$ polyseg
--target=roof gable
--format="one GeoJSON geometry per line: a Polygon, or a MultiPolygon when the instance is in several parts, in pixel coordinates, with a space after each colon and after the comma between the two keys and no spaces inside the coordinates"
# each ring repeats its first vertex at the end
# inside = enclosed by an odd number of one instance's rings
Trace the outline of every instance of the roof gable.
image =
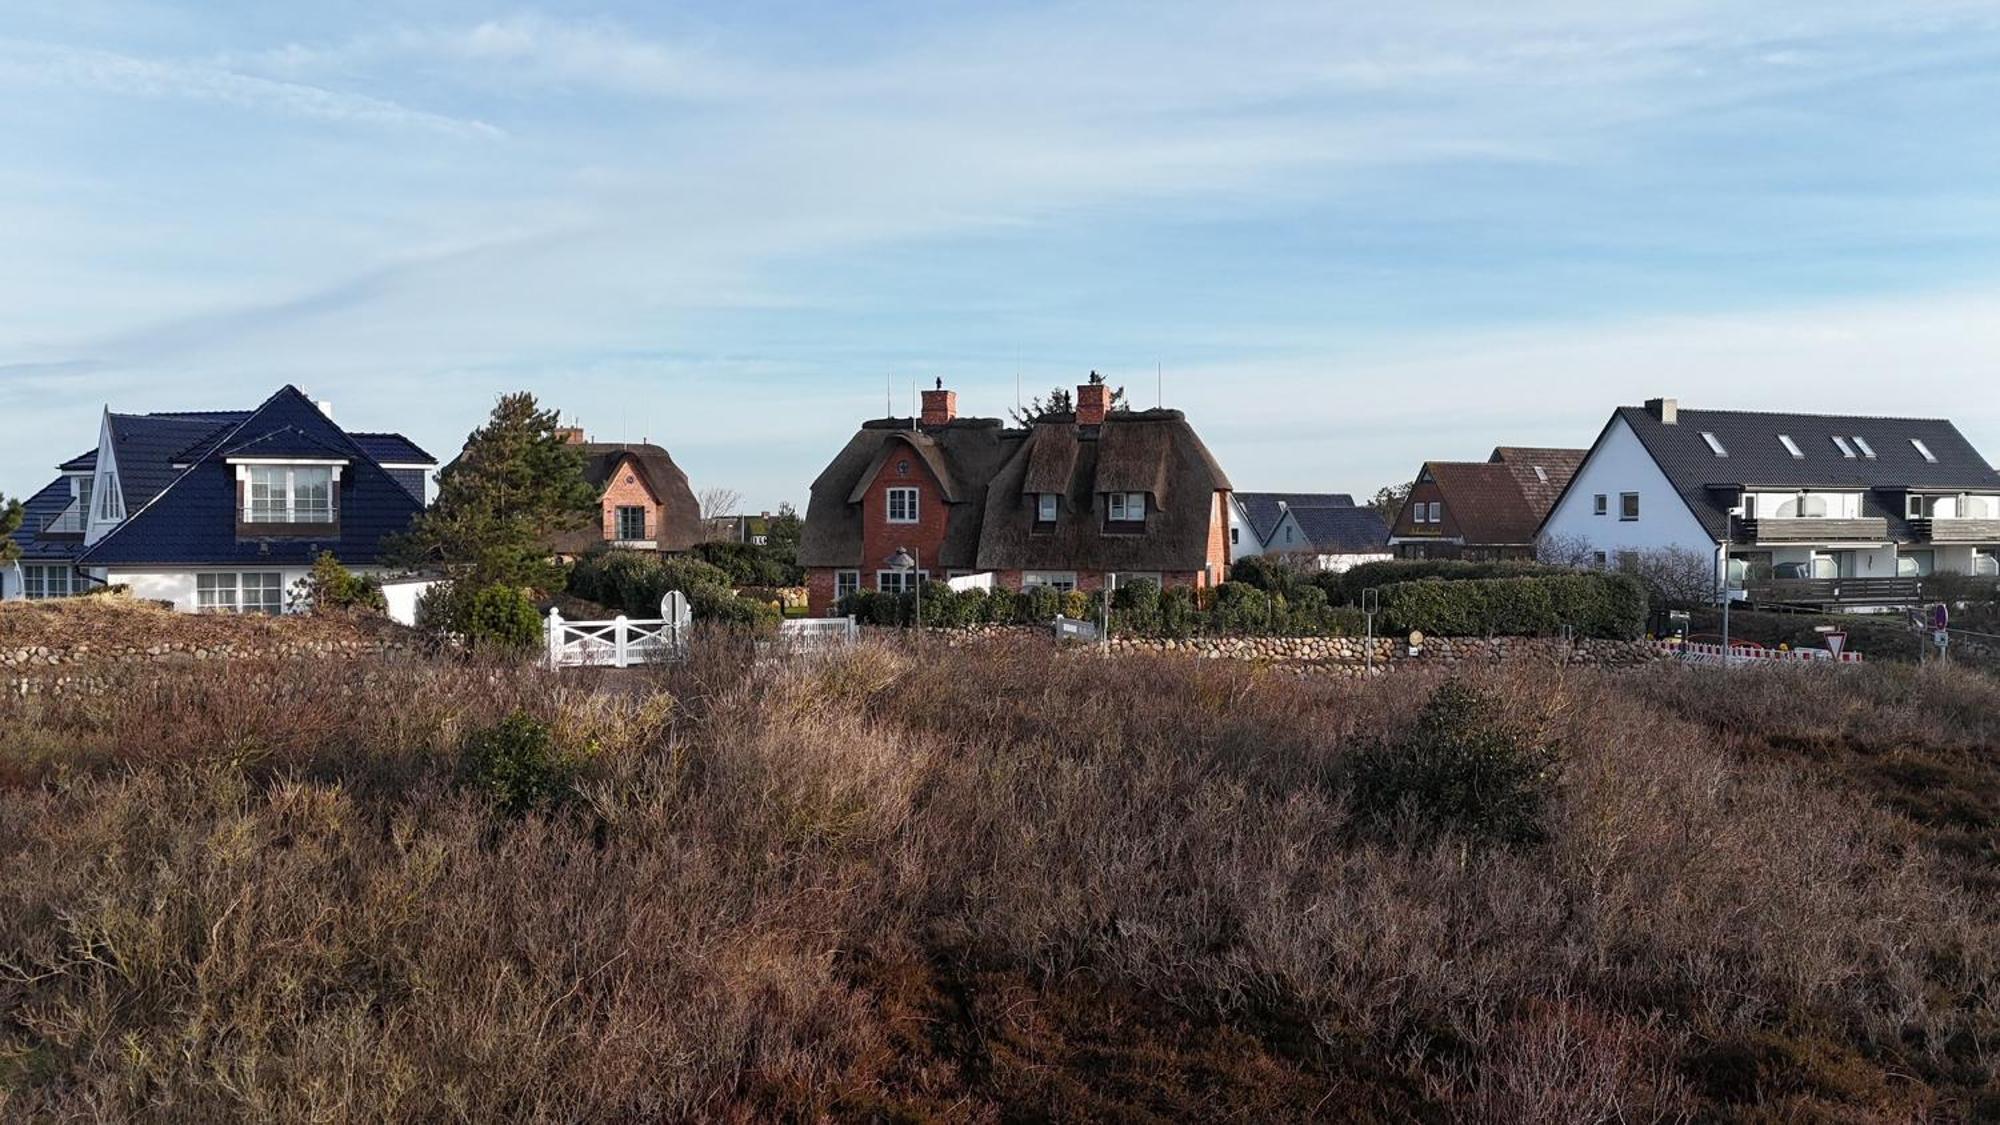
{"type": "Polygon", "coordinates": [[[1355,506],[1353,497],[1349,494],[1335,493],[1237,492],[1233,495],[1259,544],[1268,542],[1287,508],[1351,508],[1355,506]]]}

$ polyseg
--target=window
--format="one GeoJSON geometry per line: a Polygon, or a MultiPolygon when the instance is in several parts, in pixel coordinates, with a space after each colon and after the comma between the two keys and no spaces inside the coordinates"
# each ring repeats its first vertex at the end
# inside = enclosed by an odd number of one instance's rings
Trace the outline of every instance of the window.
{"type": "Polygon", "coordinates": [[[1162,575],[1157,572],[1119,572],[1111,575],[1111,583],[1114,588],[1124,588],[1142,581],[1151,583],[1156,587],[1162,586],[1162,575]]]}
{"type": "Polygon", "coordinates": [[[1776,518],[1827,518],[1830,513],[1826,497],[1817,494],[1802,493],[1780,504],[1776,513],[1776,518]]]}
{"type": "Polygon", "coordinates": [[[920,572],[905,570],[883,570],[876,573],[876,590],[885,593],[904,593],[916,589],[919,574],[924,582],[929,580],[929,571],[920,572]]]}
{"type": "Polygon", "coordinates": [[[1429,522],[1434,524],[1441,523],[1442,519],[1442,503],[1437,501],[1432,501],[1428,503],[1429,517],[1429,522]]]}
{"type": "Polygon", "coordinates": [[[1037,521],[1044,523],[1052,523],[1056,521],[1058,509],[1058,495],[1054,493],[1042,493],[1037,496],[1037,521]]]}
{"type": "Polygon", "coordinates": [[[1639,562],[1639,552],[1631,550],[1624,550],[1617,553],[1617,564],[1620,571],[1629,573],[1637,570],[1639,562]]]}
{"type": "Polygon", "coordinates": [[[855,570],[841,570],[834,573],[834,594],[836,601],[843,599],[859,591],[860,585],[860,572],[855,570]]]}
{"type": "Polygon", "coordinates": [[[1789,434],[1778,434],[1778,440],[1794,459],[1804,459],[1804,453],[1789,434]]]}
{"type": "Polygon", "coordinates": [[[1109,495],[1108,520],[1114,522],[1142,522],[1146,514],[1146,497],[1144,493],[1136,492],[1114,492],[1109,495]]]}
{"type": "Polygon", "coordinates": [[[1608,556],[1606,551],[1595,551],[1592,556],[1594,568],[1600,571],[1608,570],[1608,556]]]}
{"type": "Polygon", "coordinates": [[[1295,542],[1294,529],[1288,525],[1285,529],[1284,539],[1287,544],[1295,542]]]}
{"type": "Polygon", "coordinates": [[[1872,447],[1863,437],[1857,435],[1852,438],[1853,443],[1860,451],[1863,457],[1867,459],[1876,459],[1876,454],[1872,447]]]}
{"type": "Polygon", "coordinates": [[[1233,526],[1230,530],[1230,541],[1232,546],[1240,544],[1240,529],[1233,526]]]}
{"type": "Polygon", "coordinates": [[[1540,483],[1545,484],[1549,483],[1550,479],[1545,469],[1542,466],[1536,465],[1532,467],[1540,483]]]}
{"type": "Polygon", "coordinates": [[[1417,502],[1412,505],[1412,522],[1418,524],[1423,524],[1428,522],[1427,515],[1427,505],[1422,502],[1417,502]]]}
{"type": "Polygon", "coordinates": [[[1726,448],[1713,432],[1702,431],[1701,436],[1714,455],[1725,459],[1728,455],[1726,448]]]}
{"type": "Polygon", "coordinates": [[[28,599],[35,600],[67,597],[81,592],[82,580],[75,575],[72,566],[56,564],[22,564],[21,569],[23,577],[23,596],[28,599]]]}
{"type": "Polygon", "coordinates": [[[1910,443],[1925,461],[1934,464],[1938,462],[1938,458],[1932,453],[1921,439],[1911,438],[1910,443]]]}
{"type": "Polygon", "coordinates": [[[1965,495],[1960,498],[1958,518],[1975,519],[1991,519],[2000,518],[2000,496],[1982,495],[1965,495]]]}
{"type": "Polygon", "coordinates": [[[616,540],[622,542],[641,541],[647,539],[646,524],[647,510],[642,506],[621,506],[616,509],[616,540]]]}
{"type": "Polygon", "coordinates": [[[198,613],[252,613],[276,615],[282,612],[282,574],[275,572],[247,572],[243,573],[201,573],[197,575],[196,606],[198,613]]]}
{"type": "Polygon", "coordinates": [[[87,519],[91,510],[94,484],[94,477],[88,476],[80,476],[75,479],[75,491],[77,499],[77,508],[80,518],[87,519]]]}
{"type": "Polygon", "coordinates": [[[909,487],[898,487],[887,489],[887,520],[891,523],[915,523],[918,519],[918,489],[909,487]]]}
{"type": "Polygon", "coordinates": [[[1075,572],[1031,572],[1024,572],[1022,583],[1023,591],[1044,587],[1053,588],[1063,592],[1073,591],[1077,585],[1077,578],[1075,572]]]}
{"type": "Polygon", "coordinates": [[[120,521],[125,517],[124,508],[116,474],[112,473],[106,475],[107,486],[98,497],[98,509],[97,518],[109,521],[120,521]]]}
{"type": "Polygon", "coordinates": [[[1600,516],[1608,514],[1608,498],[1607,494],[1595,494],[1593,502],[1594,510],[1594,514],[1600,516]]]}
{"type": "Polygon", "coordinates": [[[1973,558],[1972,574],[1987,577],[2000,576],[2000,557],[1991,552],[1975,551],[1973,558]]]}
{"type": "Polygon", "coordinates": [[[1928,577],[1934,573],[1935,563],[1935,552],[1928,550],[1919,550],[1900,555],[1896,558],[1898,577],[1928,577]]]}
{"type": "Polygon", "coordinates": [[[1640,507],[1640,501],[1639,494],[1635,492],[1620,493],[1620,521],[1635,521],[1639,519],[1640,507]]]}
{"type": "Polygon", "coordinates": [[[1918,494],[1907,494],[1906,499],[1906,517],[1914,519],[1923,517],[1926,513],[1925,498],[1918,494]]]}
{"type": "Polygon", "coordinates": [[[248,466],[244,522],[256,524],[329,524],[336,521],[332,498],[333,469],[329,466],[248,466]]]}
{"type": "Polygon", "coordinates": [[[1831,439],[1845,459],[1855,459],[1857,455],[1854,449],[1844,437],[1834,434],[1831,439]]]}

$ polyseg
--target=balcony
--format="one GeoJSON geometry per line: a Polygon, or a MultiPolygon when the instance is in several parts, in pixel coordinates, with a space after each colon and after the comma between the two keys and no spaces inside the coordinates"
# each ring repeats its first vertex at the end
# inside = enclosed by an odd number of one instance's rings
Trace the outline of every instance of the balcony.
{"type": "Polygon", "coordinates": [[[1836,518],[1800,517],[1796,518],[1743,519],[1736,522],[1736,542],[1743,544],[1822,543],[1877,543],[1889,541],[1888,523],[1885,517],[1836,518]]]}
{"type": "Polygon", "coordinates": [[[2000,519],[1984,518],[1965,519],[1920,517],[1909,520],[1916,538],[1920,541],[1948,544],[2000,543],[2000,519]]]}
{"type": "Polygon", "coordinates": [[[58,516],[45,520],[37,533],[44,536],[55,536],[82,535],[86,529],[84,515],[80,504],[74,502],[58,516]]]}
{"type": "Polygon", "coordinates": [[[339,536],[339,511],[330,507],[268,507],[260,506],[237,509],[237,539],[306,538],[326,538],[339,536]]]}
{"type": "Polygon", "coordinates": [[[1879,578],[1795,579],[1772,579],[1747,583],[1746,591],[1749,602],[1759,607],[1776,608],[1814,608],[1825,609],[1868,606],[1909,606],[1923,602],[1923,581],[1917,578],[1879,578]]]}

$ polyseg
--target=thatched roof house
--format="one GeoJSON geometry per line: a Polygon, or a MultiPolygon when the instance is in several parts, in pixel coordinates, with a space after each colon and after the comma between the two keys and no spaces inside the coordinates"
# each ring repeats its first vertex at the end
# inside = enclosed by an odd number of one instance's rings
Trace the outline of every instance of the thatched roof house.
{"type": "Polygon", "coordinates": [[[661,446],[645,443],[608,443],[587,441],[582,429],[570,429],[565,436],[585,454],[584,477],[599,493],[601,519],[594,525],[560,535],[552,545],[558,554],[573,555],[608,546],[675,553],[687,551],[706,537],[706,529],[687,475],[661,446]]]}
{"type": "Polygon", "coordinates": [[[1230,481],[1180,411],[1111,411],[1103,384],[1079,387],[1076,412],[1046,415],[1024,429],[1008,427],[995,418],[957,418],[955,393],[941,388],[925,392],[922,417],[866,421],[813,484],[799,556],[820,610],[853,589],[903,589],[910,576],[889,561],[906,550],[930,579],[991,572],[997,585],[1094,589],[1110,574],[1147,577],[1166,585],[1206,585],[1221,581],[1227,564],[1226,525],[1230,481]]]}

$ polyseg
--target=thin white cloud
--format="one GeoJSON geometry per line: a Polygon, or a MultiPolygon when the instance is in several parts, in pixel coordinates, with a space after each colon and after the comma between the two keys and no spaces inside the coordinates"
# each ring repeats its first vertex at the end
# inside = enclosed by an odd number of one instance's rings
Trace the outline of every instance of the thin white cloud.
{"type": "Polygon", "coordinates": [[[200,62],[142,58],[109,51],[33,42],[0,41],[0,83],[55,85],[113,95],[160,99],[184,99],[334,122],[386,126],[477,138],[499,138],[504,132],[491,124],[415,109],[387,99],[255,76],[200,62]]]}

